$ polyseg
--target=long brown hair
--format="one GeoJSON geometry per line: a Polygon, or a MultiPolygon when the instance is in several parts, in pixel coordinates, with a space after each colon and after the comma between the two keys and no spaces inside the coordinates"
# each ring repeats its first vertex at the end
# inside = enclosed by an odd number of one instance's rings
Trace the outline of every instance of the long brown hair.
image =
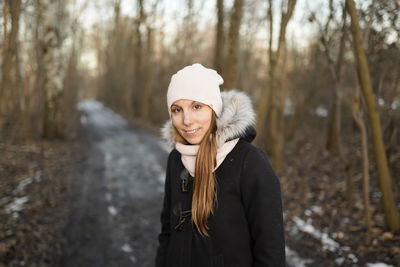
{"type": "MultiPolygon", "coordinates": [[[[216,161],[217,147],[215,134],[217,129],[216,118],[214,111],[213,112],[210,127],[200,143],[195,166],[195,174],[192,204],[192,221],[201,235],[209,237],[208,232],[209,228],[207,224],[207,219],[214,211],[214,204],[217,200],[216,185],[216,180],[213,171],[216,165],[216,161]]],[[[185,140],[173,126],[175,135],[177,141],[187,145],[189,143],[185,140]]]]}

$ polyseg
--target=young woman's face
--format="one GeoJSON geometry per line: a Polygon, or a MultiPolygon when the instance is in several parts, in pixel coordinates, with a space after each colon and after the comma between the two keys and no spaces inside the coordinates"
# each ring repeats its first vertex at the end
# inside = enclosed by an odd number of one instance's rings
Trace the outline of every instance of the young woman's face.
{"type": "Polygon", "coordinates": [[[175,127],[183,138],[189,143],[193,145],[200,143],[205,134],[208,130],[211,124],[212,118],[212,110],[209,106],[204,104],[200,102],[190,100],[182,99],[174,102],[171,106],[171,116],[172,122],[175,127]]]}

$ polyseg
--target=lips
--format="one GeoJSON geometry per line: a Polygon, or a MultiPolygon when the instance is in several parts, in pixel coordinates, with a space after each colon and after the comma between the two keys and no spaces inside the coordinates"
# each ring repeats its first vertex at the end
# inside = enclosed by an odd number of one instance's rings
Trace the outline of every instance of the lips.
{"type": "Polygon", "coordinates": [[[200,128],[195,129],[189,130],[185,130],[183,131],[187,134],[194,134],[200,130],[200,128]]]}

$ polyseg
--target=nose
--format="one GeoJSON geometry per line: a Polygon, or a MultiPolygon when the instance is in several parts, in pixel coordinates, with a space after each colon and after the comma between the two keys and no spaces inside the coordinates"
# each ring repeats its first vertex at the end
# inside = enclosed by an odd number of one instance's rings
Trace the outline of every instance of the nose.
{"type": "Polygon", "coordinates": [[[192,119],[191,114],[188,113],[190,112],[184,112],[183,119],[184,126],[185,125],[190,125],[192,123],[192,119]]]}

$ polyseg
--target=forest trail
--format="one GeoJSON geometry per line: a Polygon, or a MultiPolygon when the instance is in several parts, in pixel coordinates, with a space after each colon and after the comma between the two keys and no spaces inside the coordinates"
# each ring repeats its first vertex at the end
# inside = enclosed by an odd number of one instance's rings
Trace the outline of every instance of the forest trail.
{"type": "Polygon", "coordinates": [[[81,179],[74,192],[76,196],[72,202],[71,212],[67,228],[67,240],[65,256],[62,262],[63,266],[135,266],[146,267],[154,266],[154,260],[157,242],[157,235],[160,229],[159,217],[161,208],[167,151],[157,137],[142,130],[134,128],[124,119],[103,106],[98,102],[87,101],[82,103],[78,106],[82,113],[81,121],[89,146],[86,163],[81,173],[81,179]]]}
{"type": "MultiPolygon", "coordinates": [[[[154,261],[157,244],[157,235],[160,230],[160,215],[162,203],[168,148],[159,138],[145,130],[132,126],[124,118],[105,107],[101,103],[93,101],[80,102],[79,108],[81,112],[81,123],[87,140],[89,144],[85,163],[82,168],[80,180],[75,181],[71,210],[67,224],[65,249],[62,265],[66,267],[79,266],[134,266],[147,267],[154,266],[154,261]]],[[[287,258],[288,266],[302,266],[305,261],[299,258],[297,253],[287,248],[287,258]]]]}

